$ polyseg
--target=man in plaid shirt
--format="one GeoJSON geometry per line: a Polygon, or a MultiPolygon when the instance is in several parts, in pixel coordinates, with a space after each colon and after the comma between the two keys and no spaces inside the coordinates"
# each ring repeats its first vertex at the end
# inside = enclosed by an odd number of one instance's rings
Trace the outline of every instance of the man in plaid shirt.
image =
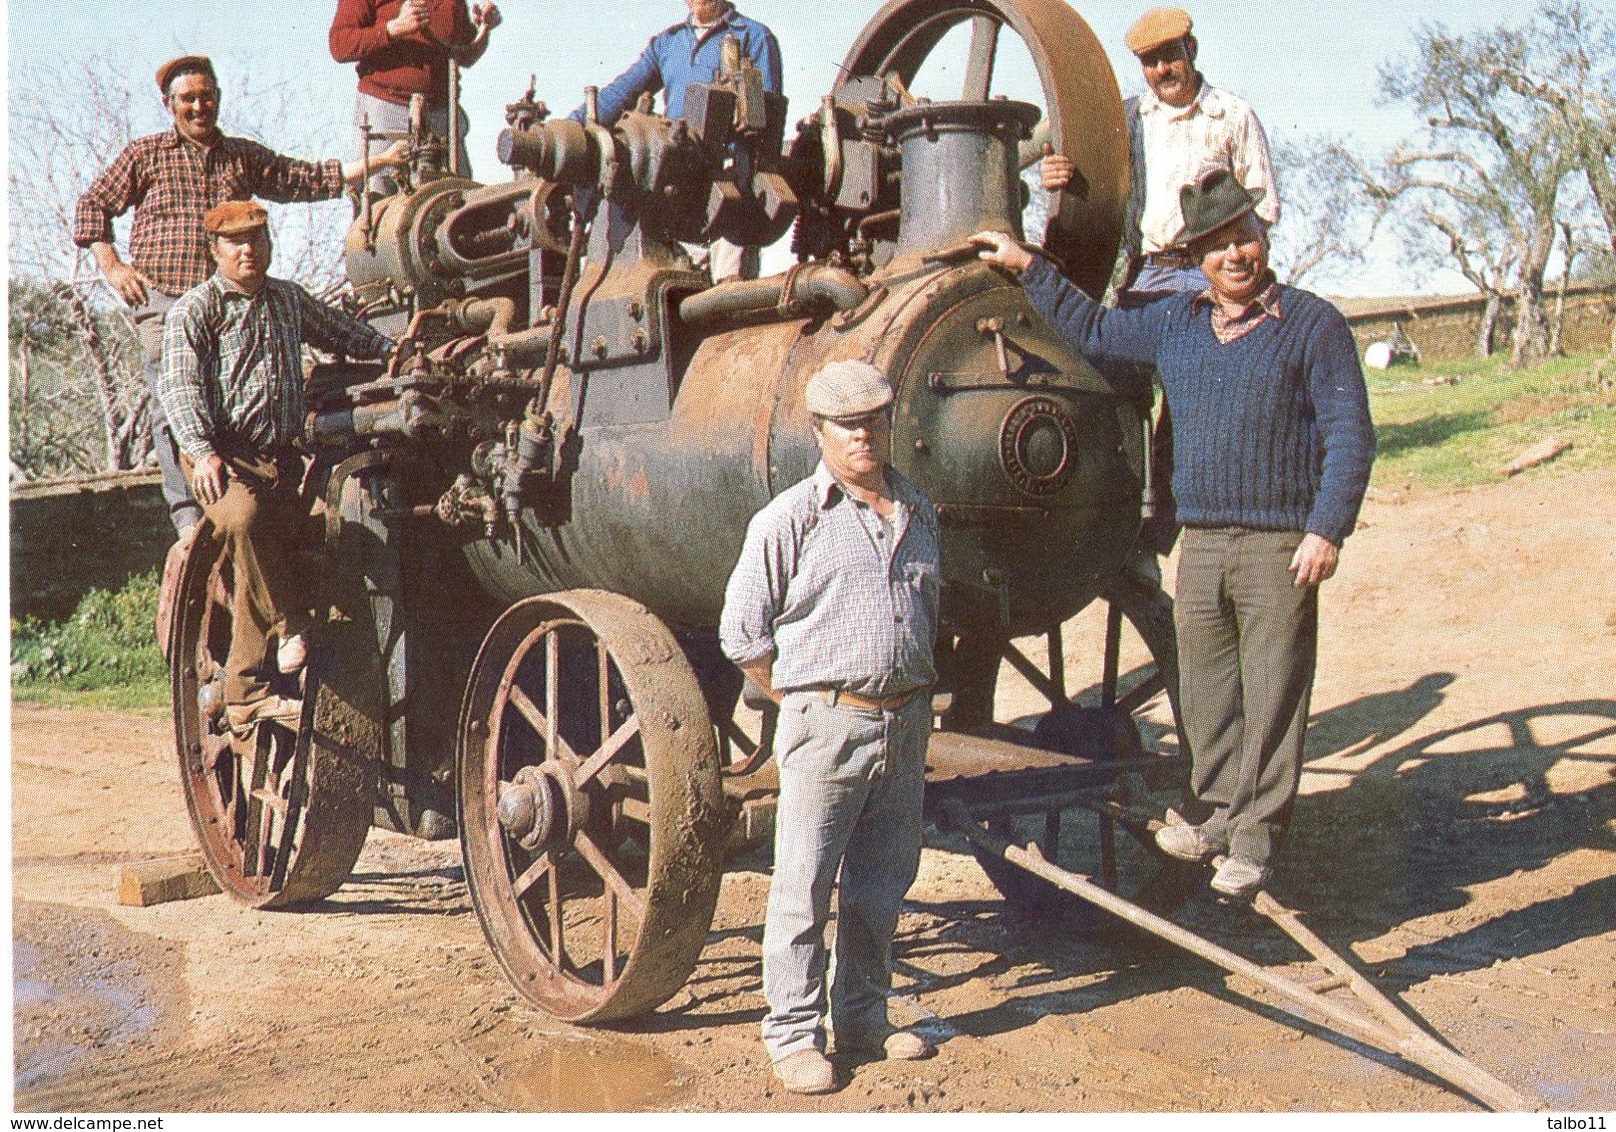
{"type": "MultiPolygon", "coordinates": [[[[133,141],[77,200],[73,237],[75,245],[89,249],[110,286],[131,308],[143,350],[146,379],[154,394],[161,354],[163,318],[177,297],[206,280],[215,267],[203,225],[204,212],[221,202],[258,196],[283,202],[335,199],[362,176],[362,162],[308,161],[282,156],[253,141],[224,135],[218,126],[219,89],[211,61],[203,56],[184,56],[165,63],[155,75],[175,128],[133,141]],[[128,263],[121,259],[114,244],[113,219],[134,208],[128,263]]],[[[153,440],[174,525],[184,537],[201,516],[179,471],[167,425],[160,411],[151,413],[153,440]]],[[[401,164],[405,147],[400,143],[372,160],[373,168],[401,164]]]]}
{"type": "Polygon", "coordinates": [[[279,640],[273,665],[283,674],[295,674],[305,663],[310,600],[294,575],[288,546],[305,517],[297,491],[304,465],[295,445],[304,433],[302,343],[352,357],[378,359],[389,356],[393,342],[363,323],[310,297],[300,286],[266,275],[272,252],[265,209],[253,201],[229,201],[208,210],[203,221],[219,271],[178,299],[166,318],[158,396],[180,449],[180,464],[207,518],[223,537],[234,568],[232,640],[225,666],[225,703],[231,729],[243,734],[263,720],[296,721],[302,703],[270,693],[276,677],[267,654],[271,634],[279,640]]]}

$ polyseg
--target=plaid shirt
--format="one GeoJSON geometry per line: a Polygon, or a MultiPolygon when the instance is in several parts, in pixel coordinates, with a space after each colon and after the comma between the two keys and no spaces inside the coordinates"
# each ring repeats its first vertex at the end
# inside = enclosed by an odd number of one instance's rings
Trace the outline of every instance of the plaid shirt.
{"type": "Polygon", "coordinates": [[[129,260],[163,292],[180,295],[206,280],[215,269],[202,223],[204,214],[220,202],[258,197],[281,202],[326,200],[340,197],[344,190],[340,160],[309,162],[279,155],[255,141],[224,136],[206,150],[181,138],[176,128],[133,141],[77,200],[72,241],[79,247],[114,242],[112,219],[134,208],[129,260]]]}
{"type": "Polygon", "coordinates": [[[738,564],[729,579],[720,626],[722,649],[738,665],[773,656],[772,683],[782,692],[821,688],[879,697],[902,694],[931,684],[936,679],[933,654],[941,588],[939,523],[932,505],[904,477],[889,469],[886,479],[896,503],[890,531],[871,508],[847,495],[822,462],[813,476],[782,493],[751,520],[738,564]]]}
{"type": "Polygon", "coordinates": [[[1226,345],[1239,339],[1257,327],[1268,317],[1281,318],[1278,283],[1270,273],[1268,284],[1242,311],[1232,314],[1227,313],[1216,301],[1212,290],[1208,289],[1195,296],[1191,303],[1192,312],[1198,311],[1203,305],[1211,305],[1211,328],[1219,343],[1226,345]]]}
{"type": "Polygon", "coordinates": [[[394,342],[367,325],[316,300],[296,284],[271,278],[251,297],[229,285],[217,274],[179,298],[164,323],[162,368],[156,392],[180,450],[198,461],[215,452],[215,441],[224,437],[251,442],[260,452],[301,438],[305,425],[302,344],[357,358],[385,358],[394,342]]]}

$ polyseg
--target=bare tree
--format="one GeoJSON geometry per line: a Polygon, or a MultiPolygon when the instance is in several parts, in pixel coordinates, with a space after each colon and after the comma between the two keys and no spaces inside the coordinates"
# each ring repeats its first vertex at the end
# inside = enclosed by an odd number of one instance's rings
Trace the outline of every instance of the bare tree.
{"type": "Polygon", "coordinates": [[[1536,100],[1551,108],[1560,129],[1574,141],[1577,164],[1602,215],[1606,239],[1616,252],[1616,20],[1590,8],[1583,0],[1544,0],[1534,25],[1539,37],[1536,52],[1513,61],[1517,66],[1501,70],[1501,79],[1521,98],[1536,100]]]}
{"type": "MultiPolygon", "coordinates": [[[[20,284],[35,284],[34,305],[59,304],[54,320],[69,336],[44,349],[33,339],[12,337],[12,416],[13,470],[42,475],[136,467],[148,454],[146,390],[139,373],[138,350],[122,303],[106,286],[89,255],[72,245],[74,205],[92,181],[135,137],[172,127],[157,92],[143,75],[132,75],[122,61],[98,55],[67,62],[27,62],[12,70],[8,178],[11,230],[10,265],[14,295],[20,284]],[[99,454],[85,448],[86,437],[99,434],[99,454]]],[[[340,130],[327,126],[324,138],[292,137],[299,124],[322,121],[301,91],[289,83],[249,86],[246,68],[225,64],[221,124],[228,133],[256,138],[282,151],[309,155],[323,141],[329,153],[340,130]]],[[[276,274],[297,280],[318,294],[341,279],[342,235],[351,213],[343,202],[271,207],[277,242],[276,274]]]]}
{"type": "Polygon", "coordinates": [[[1410,198],[1421,216],[1446,216],[1449,226],[1437,229],[1452,242],[1452,230],[1473,228],[1477,216],[1509,242],[1516,304],[1511,359],[1516,366],[1542,358],[1549,348],[1543,298],[1544,278],[1556,240],[1562,183],[1581,166],[1581,144],[1551,103],[1528,92],[1514,78],[1547,66],[1553,54],[1545,29],[1546,7],[1528,23],[1457,36],[1438,25],[1420,25],[1414,57],[1382,66],[1381,89],[1387,99],[1408,103],[1426,118],[1424,135],[1398,146],[1372,187],[1384,199],[1410,198]]]}
{"type": "Polygon", "coordinates": [[[136,467],[150,451],[146,422],[148,396],[144,382],[131,379],[136,360],[131,343],[111,345],[123,329],[117,316],[90,308],[77,291],[63,284],[48,288],[14,277],[9,295],[10,429],[12,476],[31,479],[136,467]]]}
{"type": "Polygon", "coordinates": [[[1275,139],[1273,158],[1285,206],[1272,235],[1275,270],[1293,287],[1315,273],[1332,274],[1361,262],[1387,207],[1383,199],[1363,192],[1347,144],[1339,138],[1304,136],[1294,141],[1275,139]]]}

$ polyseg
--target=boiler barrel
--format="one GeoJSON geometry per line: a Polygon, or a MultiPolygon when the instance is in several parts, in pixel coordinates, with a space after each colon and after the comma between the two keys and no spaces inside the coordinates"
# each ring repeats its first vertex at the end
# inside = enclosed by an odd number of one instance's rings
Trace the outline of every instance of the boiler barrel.
{"type": "Polygon", "coordinates": [[[916,272],[844,319],[768,323],[732,329],[696,339],[667,420],[585,428],[570,486],[571,516],[549,527],[526,515],[521,562],[510,539],[472,542],[466,550],[482,584],[505,602],[559,589],[600,588],[633,596],[676,627],[711,628],[718,620],[725,586],[752,516],[776,495],[812,473],[819,457],[802,399],[807,379],[824,364],[847,357],[871,359],[897,387],[891,461],[937,505],[943,524],[944,617],[1017,634],[1042,630],[1083,607],[1126,559],[1138,530],[1142,448],[1140,412],[1038,320],[1021,289],[982,264],[916,272]]]}

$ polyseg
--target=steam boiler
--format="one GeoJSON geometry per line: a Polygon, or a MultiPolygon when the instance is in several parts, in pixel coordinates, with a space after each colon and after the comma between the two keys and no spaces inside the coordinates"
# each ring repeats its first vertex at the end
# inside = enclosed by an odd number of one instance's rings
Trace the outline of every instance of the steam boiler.
{"type": "Polygon", "coordinates": [[[1015,280],[979,261],[967,237],[983,228],[1023,235],[1023,170],[1048,146],[1074,158],[1080,173],[1051,203],[1042,247],[1091,294],[1104,290],[1118,242],[1128,166],[1121,104],[1109,62],[1088,27],[1062,0],[890,0],[861,33],[819,106],[796,121],[736,49],[710,83],[692,84],[679,120],[642,105],[603,123],[588,91],[581,120],[550,117],[532,90],[509,107],[497,154],[512,179],[483,185],[442,170],[443,141],[412,130],[413,173],[396,196],[363,201],[344,249],[354,309],[399,339],[387,366],[332,360],[309,375],[311,535],[302,549],[317,617],[300,726],[232,736],[222,718],[221,663],[228,650],[232,564],[205,530],[184,565],[171,638],[176,736],[188,807],[211,872],[237,901],[274,908],[326,897],[348,876],[371,824],[428,839],[460,835],[468,886],[489,943],[517,989],[555,1017],[597,1023],[652,1010],[683,985],[707,936],[726,854],[769,837],[775,787],[768,706],[747,705],[740,676],[715,646],[722,594],[751,516],[818,462],[802,390],[824,363],[858,357],[879,366],[897,389],[890,459],[935,503],[943,526],[943,636],[927,799],[955,798],[999,819],[1042,813],[1054,824],[1075,795],[1147,763],[1129,713],[1175,680],[1169,599],[1125,573],[1148,499],[1149,409],[1069,349],[1035,314],[1015,280]],[[1012,729],[993,719],[995,678],[1007,659],[1070,721],[1059,626],[1097,598],[1109,604],[1099,738],[1012,729]],[[697,260],[711,240],[769,246],[790,232],[797,263],[778,276],[714,284],[697,260]],[[994,62],[1006,34],[1018,35],[1042,87],[1042,105],[992,95],[994,62]],[[949,42],[966,46],[961,96],[933,102],[910,92],[927,61],[949,42]],[[1119,688],[1117,640],[1126,618],[1156,659],[1129,692],[1119,688]],[[1017,641],[1045,637],[1042,668],[1017,641]]]}

